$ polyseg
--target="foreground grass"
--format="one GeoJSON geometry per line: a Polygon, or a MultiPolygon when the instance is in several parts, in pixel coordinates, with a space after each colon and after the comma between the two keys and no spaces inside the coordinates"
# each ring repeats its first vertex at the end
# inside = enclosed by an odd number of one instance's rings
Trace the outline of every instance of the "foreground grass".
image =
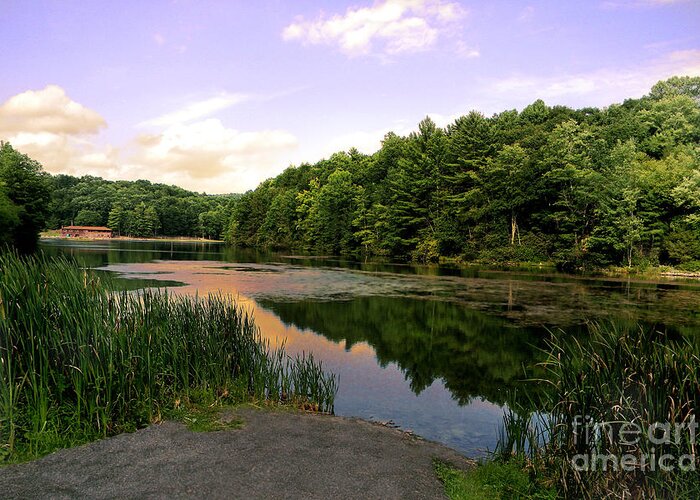
{"type": "Polygon", "coordinates": [[[137,293],[114,290],[110,282],[64,259],[22,258],[7,252],[0,257],[0,462],[13,462],[41,456],[53,450],[136,429],[169,416],[198,419],[181,413],[197,411],[202,422],[209,418],[203,410],[214,400],[218,406],[253,399],[287,403],[332,413],[337,381],[310,356],[289,357],[283,349],[274,350],[262,339],[252,317],[227,297],[212,294],[206,298],[173,296],[164,291],[148,290],[137,293]]]}
{"type": "Polygon", "coordinates": [[[543,366],[548,371],[547,382],[552,385],[544,403],[545,413],[540,415],[524,410],[507,412],[504,421],[504,429],[495,460],[502,464],[523,463],[538,477],[551,481],[563,498],[700,498],[700,479],[698,457],[699,432],[690,430],[696,423],[696,410],[700,404],[700,345],[685,338],[671,336],[653,329],[620,327],[613,324],[590,325],[588,339],[578,339],[553,336],[543,366]]]}
{"type": "Polygon", "coordinates": [[[700,439],[695,413],[700,403],[700,346],[685,338],[671,336],[650,328],[590,324],[588,338],[574,338],[553,334],[546,352],[547,360],[542,364],[547,373],[546,379],[532,382],[549,384],[551,390],[542,392],[543,400],[536,402],[528,409],[515,406],[506,412],[498,446],[491,459],[471,471],[463,472],[441,463],[435,463],[436,472],[444,484],[447,495],[452,499],[545,498],[599,499],[605,498],[700,499],[699,447],[700,439]]]}
{"type": "Polygon", "coordinates": [[[505,463],[497,461],[488,461],[480,464],[471,471],[462,471],[440,461],[434,461],[435,471],[445,488],[446,495],[452,500],[489,500],[512,499],[553,499],[557,497],[556,491],[553,487],[548,488],[534,481],[528,472],[521,463],[513,462],[505,463]]]}

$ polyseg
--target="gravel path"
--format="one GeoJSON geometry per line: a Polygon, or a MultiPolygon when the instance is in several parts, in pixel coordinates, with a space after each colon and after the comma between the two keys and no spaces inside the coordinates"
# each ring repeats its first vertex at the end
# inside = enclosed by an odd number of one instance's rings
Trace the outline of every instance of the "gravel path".
{"type": "Polygon", "coordinates": [[[351,498],[444,498],[443,488],[433,472],[432,459],[438,458],[462,468],[470,467],[470,461],[445,446],[423,440],[394,429],[356,419],[259,410],[237,409],[234,416],[245,421],[242,429],[198,434],[177,423],[169,422],[72,449],[63,450],[33,462],[0,468],[0,497],[9,498],[324,498],[330,499],[351,498]]]}

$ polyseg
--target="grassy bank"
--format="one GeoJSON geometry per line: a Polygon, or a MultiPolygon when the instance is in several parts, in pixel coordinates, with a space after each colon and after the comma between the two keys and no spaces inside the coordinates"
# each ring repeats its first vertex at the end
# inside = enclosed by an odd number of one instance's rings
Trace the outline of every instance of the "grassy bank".
{"type": "MultiPolygon", "coordinates": [[[[613,277],[634,277],[642,279],[696,278],[700,278],[700,261],[691,261],[676,266],[664,265],[654,265],[614,266],[594,267],[567,271],[590,275],[599,275],[613,277]]],[[[545,272],[558,271],[556,263],[549,261],[492,261],[486,260],[466,261],[460,258],[453,258],[441,257],[438,263],[463,267],[476,266],[497,269],[518,271],[545,272]]]]}
{"type": "Polygon", "coordinates": [[[167,416],[192,401],[234,402],[255,399],[292,403],[320,411],[332,412],[336,386],[335,376],[326,373],[311,355],[292,358],[282,349],[274,350],[262,339],[252,317],[226,296],[212,295],[205,298],[172,296],[163,291],[147,290],[139,293],[115,291],[110,282],[63,259],[21,258],[7,252],[0,256],[0,460],[8,462],[35,457],[59,448],[138,428],[167,416]]]}
{"type": "Polygon", "coordinates": [[[439,480],[443,483],[446,495],[452,500],[489,500],[512,499],[527,499],[548,500],[557,498],[557,492],[554,487],[537,480],[523,463],[516,460],[506,462],[498,461],[488,461],[481,463],[471,471],[467,472],[457,469],[448,464],[437,461],[433,464],[439,480]]]}
{"type": "Polygon", "coordinates": [[[475,472],[461,476],[457,471],[441,470],[445,483],[457,491],[451,498],[472,498],[465,493],[478,486],[495,484],[502,497],[529,498],[547,498],[554,488],[556,496],[566,498],[700,498],[700,483],[698,446],[700,442],[696,419],[696,410],[700,401],[700,347],[685,338],[675,338],[652,329],[629,329],[608,325],[591,325],[588,339],[576,339],[552,335],[544,365],[548,373],[547,380],[532,382],[552,385],[541,404],[542,412],[516,408],[505,415],[501,440],[492,461],[475,472]],[[520,477],[513,472],[513,467],[521,472],[520,477]]]}

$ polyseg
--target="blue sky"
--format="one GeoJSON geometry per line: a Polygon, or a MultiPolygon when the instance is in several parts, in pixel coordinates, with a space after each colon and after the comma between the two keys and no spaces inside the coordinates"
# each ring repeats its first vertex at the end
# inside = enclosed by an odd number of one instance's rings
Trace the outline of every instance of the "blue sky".
{"type": "Polygon", "coordinates": [[[4,69],[0,84],[0,138],[41,161],[47,171],[128,179],[145,178],[212,193],[245,191],[294,163],[313,162],[353,146],[372,153],[386,132],[409,133],[426,114],[443,126],[474,108],[488,115],[505,109],[520,108],[541,97],[549,104],[600,106],[645,94],[653,83],[673,75],[700,75],[700,0],[476,1],[443,0],[271,1],[140,1],[0,0],[0,55],[4,69]]]}

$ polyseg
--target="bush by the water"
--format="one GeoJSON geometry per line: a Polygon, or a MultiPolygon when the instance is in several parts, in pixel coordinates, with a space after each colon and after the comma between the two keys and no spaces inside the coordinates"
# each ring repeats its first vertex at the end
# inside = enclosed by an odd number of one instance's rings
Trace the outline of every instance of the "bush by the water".
{"type": "Polygon", "coordinates": [[[337,387],[334,375],[325,372],[311,355],[292,358],[282,349],[273,350],[261,336],[253,318],[227,296],[210,295],[205,298],[170,295],[164,291],[145,290],[137,293],[115,290],[111,281],[64,259],[49,259],[42,256],[23,258],[11,253],[0,254],[0,461],[40,455],[58,447],[134,429],[155,421],[190,393],[205,390],[231,402],[253,398],[296,402],[317,410],[331,412],[337,387]]]}

